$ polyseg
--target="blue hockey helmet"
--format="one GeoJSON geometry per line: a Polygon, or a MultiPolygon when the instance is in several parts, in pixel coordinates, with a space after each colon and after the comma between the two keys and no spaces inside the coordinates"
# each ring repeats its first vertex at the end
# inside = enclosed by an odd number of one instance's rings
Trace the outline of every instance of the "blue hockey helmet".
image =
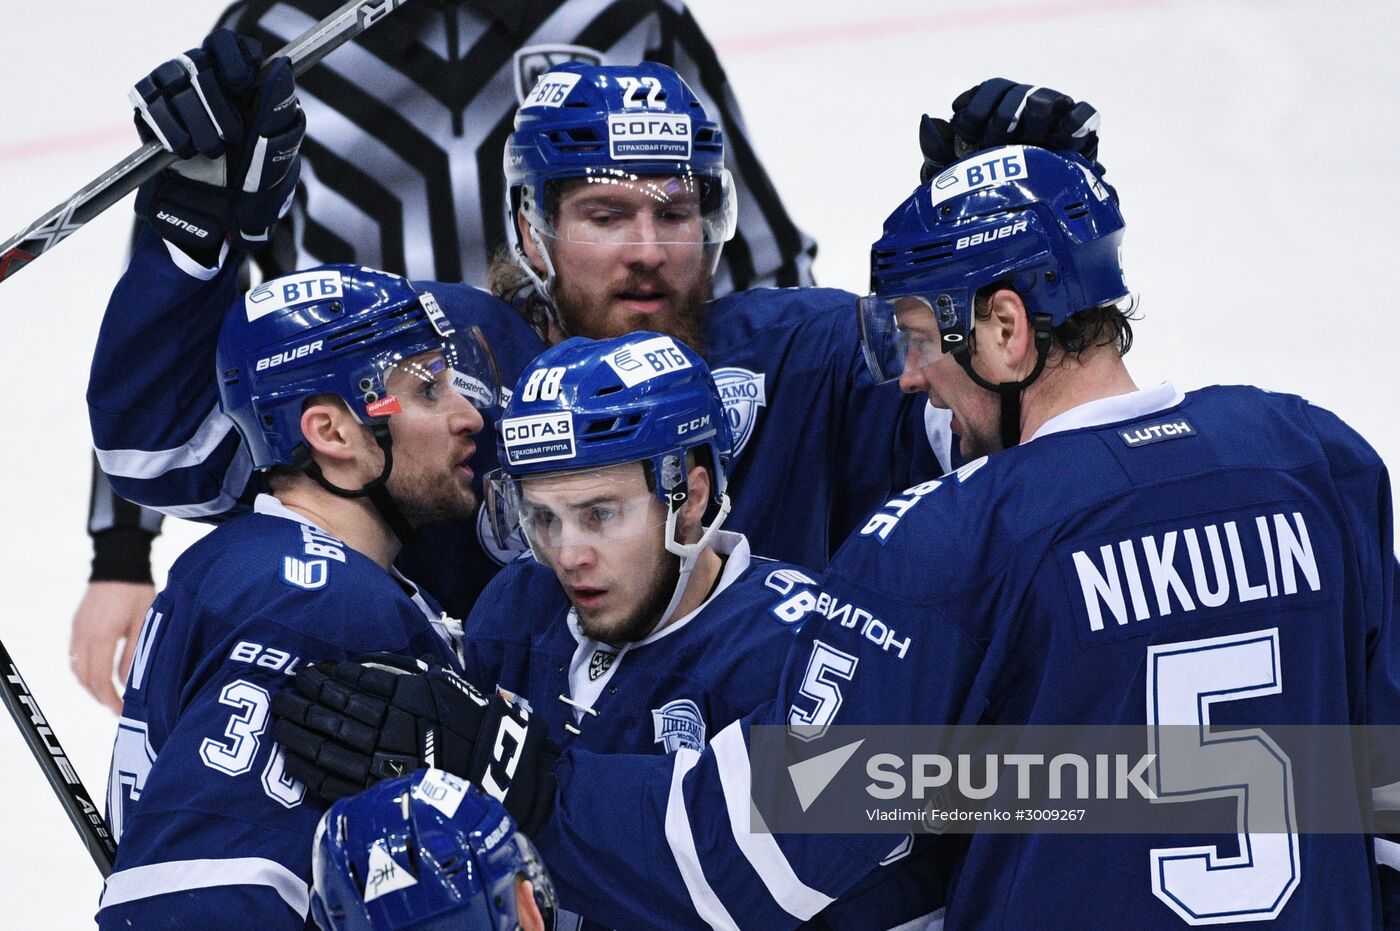
{"type": "Polygon", "coordinates": [[[498,538],[504,540],[520,528],[538,559],[548,543],[533,523],[521,483],[545,474],[584,472],[634,462],[643,463],[650,493],[666,507],[666,547],[689,564],[717,530],[730,509],[726,489],[733,443],[726,412],[706,362],[675,338],[643,330],[603,341],[574,337],[540,354],[521,375],[497,430],[500,470],[487,481],[487,502],[498,538]],[[686,453],[703,452],[700,464],[709,466],[716,517],[697,543],[685,544],[675,540],[675,520],[688,495],[686,453]]]}
{"type": "Polygon", "coordinates": [[[313,844],[313,919],[326,931],[391,931],[408,927],[422,931],[512,931],[521,925],[516,906],[516,880],[521,877],[529,881],[547,928],[552,927],[557,908],[553,884],[536,850],[499,803],[477,787],[441,770],[429,769],[375,785],[359,795],[336,801],[322,818],[313,844]]]}
{"type": "Polygon", "coordinates": [[[612,244],[627,242],[692,243],[703,245],[713,273],[723,243],[733,236],[737,220],[737,199],[732,179],[725,168],[723,133],[682,78],[672,68],[653,62],[611,67],[569,61],[542,75],[519,110],[503,156],[509,192],[507,227],[516,260],[546,296],[553,271],[546,239],[612,244]],[[561,182],[580,181],[599,196],[589,199],[587,217],[560,217],[561,182]],[[526,258],[515,213],[524,212],[546,265],[543,280],[526,258]]]}
{"type": "Polygon", "coordinates": [[[958,353],[965,367],[967,340],[973,329],[973,300],[980,288],[1002,282],[1019,294],[1042,336],[1037,338],[1048,350],[1049,330],[1082,311],[1119,302],[1129,295],[1121,267],[1120,244],[1125,226],[1116,195],[1078,155],[1025,146],[1007,146],[973,154],[951,166],[917,190],[891,214],[871,254],[871,295],[860,301],[862,344],[868,366],[879,382],[900,376],[911,353],[928,363],[937,351],[958,353]],[[908,322],[921,319],[935,324],[938,340],[909,335],[908,322]]]}
{"type": "Polygon", "coordinates": [[[306,453],[300,422],[304,403],[315,395],[330,394],[339,397],[360,422],[378,426],[403,409],[392,392],[395,376],[408,376],[415,381],[443,381],[484,412],[496,405],[499,393],[495,362],[479,330],[456,331],[430,292],[418,288],[402,277],[351,265],[328,265],[274,279],[251,289],[235,303],[224,322],[216,349],[221,406],[246,442],[255,469],[301,463],[306,453]],[[434,355],[427,362],[417,363],[426,354],[434,355]]]}

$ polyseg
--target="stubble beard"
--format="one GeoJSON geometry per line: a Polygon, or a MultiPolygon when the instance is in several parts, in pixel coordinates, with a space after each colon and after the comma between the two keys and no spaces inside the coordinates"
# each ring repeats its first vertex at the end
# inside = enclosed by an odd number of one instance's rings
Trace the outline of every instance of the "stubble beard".
{"type": "Polygon", "coordinates": [[[581,632],[590,639],[618,647],[626,644],[643,640],[653,632],[675,592],[680,576],[680,560],[668,552],[648,586],[645,596],[635,609],[611,625],[599,625],[586,616],[583,610],[574,606],[581,632]]]}

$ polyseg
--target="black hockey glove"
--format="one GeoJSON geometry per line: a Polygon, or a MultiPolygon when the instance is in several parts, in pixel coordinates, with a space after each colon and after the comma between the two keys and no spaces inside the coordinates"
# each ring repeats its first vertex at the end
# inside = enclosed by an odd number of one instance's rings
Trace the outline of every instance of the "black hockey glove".
{"type": "Polygon", "coordinates": [[[1073,150],[1090,162],[1096,174],[1102,176],[1105,169],[1097,162],[1099,113],[1090,103],[1075,101],[1067,95],[1048,88],[1016,83],[1004,78],[993,78],[965,91],[954,100],[952,121],[923,116],[920,127],[920,144],[924,158],[920,182],[926,182],[954,162],[974,152],[1009,144],[1032,145],[1055,150],[1073,150]]]}
{"type": "Polygon", "coordinates": [[[547,725],[526,710],[496,694],[484,694],[448,668],[386,654],[368,657],[362,662],[330,662],[306,667],[273,700],[273,734],[285,752],[287,771],[314,793],[330,800],[355,794],[379,781],[432,765],[474,782],[500,801],[529,835],[545,824],[552,810],[555,785],[554,766],[559,752],[547,738],[547,725]]]}
{"type": "Polygon", "coordinates": [[[222,29],[211,34],[200,47],[161,65],[133,87],[129,96],[136,109],[135,121],[143,141],[155,140],[182,160],[140,187],[135,213],[206,268],[214,265],[225,240],[246,251],[266,244],[269,230],[289,209],[300,170],[299,148],[306,132],[306,120],[297,100],[290,59],[275,59],[264,82],[256,86],[261,50],[260,43],[222,29]]]}

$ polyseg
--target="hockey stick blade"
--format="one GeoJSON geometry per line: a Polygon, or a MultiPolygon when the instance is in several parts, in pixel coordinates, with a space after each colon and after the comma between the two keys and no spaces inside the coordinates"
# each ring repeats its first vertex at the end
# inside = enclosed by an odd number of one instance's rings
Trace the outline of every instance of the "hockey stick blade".
{"type": "MultiPolygon", "coordinates": [[[[143,145],[0,246],[0,282],[24,268],[176,160],[174,155],[153,141],[143,145]]],[[[351,0],[270,57],[289,57],[295,74],[300,74],[410,0],[351,0]]]]}
{"type": "Polygon", "coordinates": [[[0,642],[0,696],[19,728],[70,820],[86,845],[91,856],[104,878],[112,873],[117,847],[104,819],[83,785],[73,765],[57,739],[4,645],[0,642]]]}

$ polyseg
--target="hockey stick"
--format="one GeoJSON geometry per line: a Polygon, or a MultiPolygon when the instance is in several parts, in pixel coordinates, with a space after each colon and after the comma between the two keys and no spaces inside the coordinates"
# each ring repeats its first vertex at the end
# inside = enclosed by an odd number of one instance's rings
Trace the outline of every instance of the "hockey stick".
{"type": "Polygon", "coordinates": [[[0,642],[0,695],[74,826],[81,836],[103,877],[110,876],[117,848],[103,817],[87,792],[70,760],[59,743],[4,645],[0,642]]]}
{"type": "MultiPolygon", "coordinates": [[[[9,240],[0,245],[0,283],[22,269],[176,160],[175,156],[154,140],[143,145],[9,240]]],[[[350,0],[326,18],[271,56],[290,58],[294,73],[299,75],[409,0],[350,0]]]]}

